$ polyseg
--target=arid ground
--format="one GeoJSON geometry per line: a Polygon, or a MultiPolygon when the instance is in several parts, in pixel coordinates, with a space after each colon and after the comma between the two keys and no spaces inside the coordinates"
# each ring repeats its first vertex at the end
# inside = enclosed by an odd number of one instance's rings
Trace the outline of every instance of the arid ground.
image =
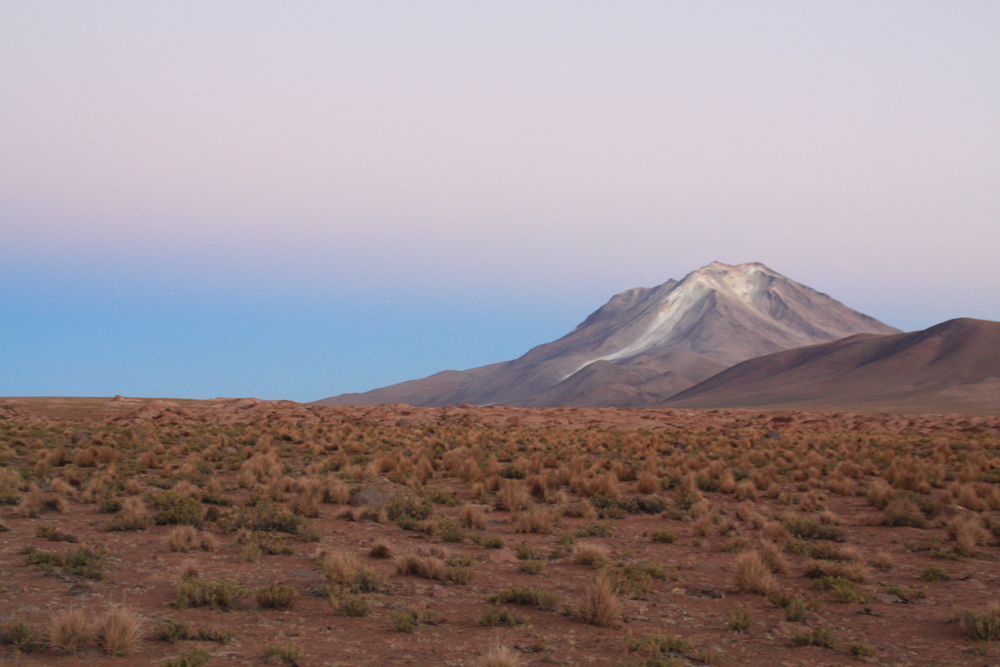
{"type": "Polygon", "coordinates": [[[963,416],[690,410],[385,406],[337,407],[239,399],[170,401],[115,399],[0,399],[0,662],[21,665],[401,665],[847,665],[1000,665],[1000,536],[1000,418],[963,416]]]}

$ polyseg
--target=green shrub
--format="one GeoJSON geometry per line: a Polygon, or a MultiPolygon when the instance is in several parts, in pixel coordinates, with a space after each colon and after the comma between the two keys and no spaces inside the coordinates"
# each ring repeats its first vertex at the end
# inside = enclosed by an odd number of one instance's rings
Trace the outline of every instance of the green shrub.
{"type": "Polygon", "coordinates": [[[290,511],[279,506],[275,502],[266,501],[252,506],[239,508],[236,512],[230,512],[218,522],[221,528],[231,532],[241,529],[253,531],[274,531],[297,535],[303,525],[307,523],[306,519],[290,511]]]}
{"type": "Polygon", "coordinates": [[[515,554],[519,560],[531,560],[535,558],[534,550],[527,544],[522,542],[514,546],[514,550],[515,554]]]}
{"type": "Polygon", "coordinates": [[[298,597],[298,593],[292,586],[280,584],[272,584],[267,586],[259,588],[255,593],[255,597],[258,605],[263,608],[268,609],[291,609],[294,605],[298,597]]]}
{"type": "Polygon", "coordinates": [[[371,612],[371,605],[367,597],[335,586],[331,591],[329,596],[328,601],[331,606],[337,614],[350,617],[367,617],[371,612]]]}
{"type": "Polygon", "coordinates": [[[161,663],[161,667],[202,667],[208,663],[210,659],[210,654],[207,649],[200,647],[196,647],[175,657],[167,659],[161,663]]]}
{"type": "Polygon", "coordinates": [[[40,642],[35,638],[34,634],[28,626],[21,620],[15,620],[0,625],[0,645],[5,646],[12,646],[15,651],[27,654],[31,653],[40,648],[40,642]]]}
{"type": "Polygon", "coordinates": [[[462,542],[465,538],[465,534],[460,525],[455,522],[448,520],[443,520],[438,523],[436,532],[438,537],[444,542],[453,543],[462,542]]]}
{"type": "Polygon", "coordinates": [[[982,641],[995,641],[1000,640],[1000,607],[993,606],[985,612],[979,612],[971,610],[957,610],[951,620],[959,622],[969,635],[975,639],[982,641]]]}
{"type": "Polygon", "coordinates": [[[543,561],[535,560],[525,560],[520,562],[520,570],[531,575],[537,575],[543,572],[545,566],[543,561]]]}
{"type": "Polygon", "coordinates": [[[889,502],[883,513],[882,524],[891,527],[901,527],[908,526],[922,529],[927,527],[927,521],[918,504],[909,498],[901,497],[889,502]]]}
{"type": "Polygon", "coordinates": [[[194,635],[190,626],[183,622],[169,619],[158,624],[154,629],[154,635],[157,640],[174,643],[191,639],[194,635]]]}
{"type": "Polygon", "coordinates": [[[389,611],[389,616],[396,630],[403,633],[415,633],[421,624],[436,624],[435,611],[425,608],[422,609],[411,607],[405,610],[389,611]]]}
{"type": "Polygon", "coordinates": [[[403,524],[411,525],[417,522],[427,520],[433,515],[434,511],[433,507],[430,503],[418,501],[410,498],[399,498],[387,504],[386,509],[389,519],[398,523],[403,527],[403,524]]]}
{"type": "Polygon", "coordinates": [[[26,558],[26,564],[43,571],[58,569],[73,575],[93,580],[101,580],[104,576],[104,568],[108,560],[106,553],[98,548],[83,545],[72,551],[62,553],[39,549],[33,546],[27,546],[21,552],[26,558]]]}
{"type": "Polygon", "coordinates": [[[190,578],[185,580],[177,587],[177,597],[175,604],[178,608],[199,607],[227,610],[233,609],[240,601],[249,595],[249,589],[234,581],[219,581],[211,582],[198,578],[190,578]]]}
{"type": "Polygon", "coordinates": [[[501,591],[489,597],[487,602],[497,604],[516,604],[524,606],[530,606],[545,610],[552,610],[557,608],[561,600],[557,594],[550,592],[528,587],[515,586],[501,591]]]}
{"type": "Polygon", "coordinates": [[[838,526],[822,524],[815,520],[807,517],[792,516],[784,518],[783,523],[787,531],[795,537],[807,539],[817,539],[840,542],[847,541],[847,531],[843,528],[838,526]]]}
{"type": "Polygon", "coordinates": [[[741,606],[727,608],[725,614],[725,622],[728,629],[736,632],[745,633],[754,624],[750,611],[746,608],[741,606]]]}
{"type": "Polygon", "coordinates": [[[945,581],[949,579],[948,574],[941,568],[933,565],[926,568],[921,574],[921,579],[930,582],[945,581]]]}
{"type": "Polygon", "coordinates": [[[875,648],[863,644],[855,643],[856,644],[851,644],[848,651],[850,655],[860,657],[873,657],[878,654],[875,648]]]}
{"type": "Polygon", "coordinates": [[[810,633],[793,636],[792,641],[793,646],[815,646],[834,649],[836,645],[835,635],[831,629],[824,626],[814,628],[810,633]]]}
{"type": "Polygon", "coordinates": [[[827,576],[815,580],[815,587],[829,591],[837,601],[844,603],[851,603],[855,602],[862,603],[870,601],[870,597],[866,592],[858,588],[855,583],[845,578],[833,576],[827,576]]]}
{"type": "Polygon", "coordinates": [[[769,597],[770,601],[776,606],[783,609],[786,614],[786,620],[790,622],[804,622],[809,605],[806,599],[801,596],[790,591],[774,592],[769,597]]]}
{"type": "Polygon", "coordinates": [[[427,502],[452,507],[459,505],[459,500],[455,495],[454,491],[445,489],[438,487],[426,487],[422,495],[427,502]]]}
{"type": "Polygon", "coordinates": [[[299,646],[293,643],[289,643],[282,645],[268,645],[264,651],[264,657],[269,658],[273,656],[278,656],[284,664],[289,665],[294,667],[303,664],[306,657],[304,650],[299,646]]]}
{"type": "Polygon", "coordinates": [[[677,535],[673,530],[667,529],[661,529],[655,530],[651,533],[651,541],[655,543],[664,543],[671,544],[675,543],[677,539],[677,535]]]}
{"type": "Polygon", "coordinates": [[[449,566],[445,579],[459,585],[466,585],[470,583],[474,575],[473,567],[466,565],[449,566]]]}
{"type": "MultiPolygon", "coordinates": [[[[629,638],[625,639],[625,648],[627,652],[638,653],[655,658],[660,654],[666,653],[677,654],[685,654],[691,650],[692,646],[690,641],[680,636],[669,636],[655,635],[641,639],[629,638]]],[[[657,662],[651,664],[661,664],[657,662]]]]}
{"type": "Polygon", "coordinates": [[[527,624],[527,618],[523,615],[517,613],[505,607],[488,604],[484,608],[480,620],[480,624],[491,627],[498,626],[508,627],[527,624]]]}
{"type": "Polygon", "coordinates": [[[169,490],[157,493],[148,495],[148,502],[155,509],[153,519],[157,525],[181,524],[201,527],[204,522],[204,508],[199,500],[182,494],[176,491],[169,490]]]}
{"type": "Polygon", "coordinates": [[[488,535],[481,536],[481,546],[487,549],[502,549],[504,546],[504,540],[501,535],[493,534],[488,535]]]}
{"type": "Polygon", "coordinates": [[[145,513],[140,514],[123,512],[118,512],[107,522],[100,528],[104,531],[134,531],[145,530],[152,526],[154,522],[154,518],[145,513]]]}

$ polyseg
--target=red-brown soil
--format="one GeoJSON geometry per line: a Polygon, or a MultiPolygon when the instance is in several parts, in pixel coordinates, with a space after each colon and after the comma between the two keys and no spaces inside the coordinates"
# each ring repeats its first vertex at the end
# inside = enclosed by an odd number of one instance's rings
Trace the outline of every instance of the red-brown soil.
{"type": "Polygon", "coordinates": [[[0,646],[0,662],[25,665],[156,665],[199,644],[211,651],[210,665],[281,664],[263,657],[267,645],[294,643],[305,651],[305,665],[474,665],[491,642],[517,647],[525,664],[544,665],[784,665],[993,665],[1000,662],[1000,650],[970,637],[952,617],[954,608],[982,611],[998,595],[1000,544],[988,529],[1000,520],[1000,418],[945,415],[569,408],[324,406],[242,399],[181,401],[118,399],[0,399],[0,464],[20,474],[12,503],[0,507],[0,624],[21,620],[41,636],[55,611],[78,606],[97,616],[111,604],[127,605],[143,619],[143,638],[133,655],[107,658],[93,644],[79,656],[58,656],[49,648],[16,657],[11,646],[0,646]],[[263,555],[257,563],[243,560],[237,535],[220,519],[201,526],[219,542],[214,551],[174,552],[167,543],[172,524],[112,533],[101,529],[114,516],[99,511],[107,496],[146,497],[168,487],[198,491],[214,478],[234,507],[203,504],[206,511],[237,512],[255,494],[274,494],[280,508],[291,508],[312,483],[362,487],[378,476],[404,483],[433,505],[434,521],[458,521],[464,507],[484,509],[487,523],[458,542],[444,542],[428,523],[406,531],[397,522],[342,504],[322,502],[312,522],[317,542],[295,534],[274,533],[295,549],[294,555],[263,555]],[[622,593],[622,616],[609,628],[586,624],[573,610],[599,570],[577,563],[560,545],[567,537],[607,548],[609,577],[642,563],[659,569],[643,590],[622,593]],[[251,595],[230,612],[173,607],[187,561],[207,580],[235,579],[252,590],[275,582],[294,586],[300,597],[291,611],[261,610],[251,595]],[[326,582],[314,556],[318,549],[353,553],[385,579],[367,617],[338,616],[321,592],[326,582]],[[767,596],[739,592],[732,567],[739,552],[757,547],[766,533],[783,546],[787,570],[776,575],[779,589],[799,593],[812,602],[803,622],[791,622],[767,596]],[[473,577],[464,585],[398,574],[392,561],[368,558],[371,547],[384,540],[399,553],[445,551],[454,559],[470,558],[473,577]],[[795,549],[831,548],[866,571],[856,586],[864,602],[840,602],[805,575],[812,562],[795,549]],[[507,628],[484,627],[479,621],[489,596],[516,585],[557,593],[563,602],[553,611],[512,605],[530,624],[507,628]],[[98,581],[26,566],[25,546],[65,553],[81,543],[104,549],[110,558],[98,581]],[[551,533],[518,534],[513,513],[495,509],[496,486],[529,484],[534,476],[547,480],[547,490],[530,504],[553,520],[551,533]],[[663,512],[639,513],[604,508],[604,519],[565,515],[586,498],[599,505],[602,479],[614,475],[622,508],[636,498],[663,503],[663,512]],[[921,502],[927,527],[881,525],[886,514],[868,499],[885,479],[893,496],[921,502]],[[157,641],[152,628],[165,618],[233,632],[230,643],[157,641]],[[795,517],[843,531],[841,541],[779,536],[785,521],[795,517]],[[625,642],[659,635],[683,637],[690,645],[675,654],[628,652],[625,642]],[[430,608],[437,618],[411,634],[397,632],[389,613],[410,607],[430,608]],[[946,526],[962,516],[984,529],[979,543],[962,554],[946,526]],[[62,511],[44,508],[34,517],[21,512],[32,487],[66,501],[62,511]],[[833,648],[793,646],[793,637],[827,627],[836,638],[833,648]],[[529,546],[545,563],[539,575],[522,572],[514,547],[529,546]],[[726,614],[742,607],[754,621],[746,634],[727,629],[726,614]],[[250,460],[271,451],[277,464],[248,484],[250,460]],[[763,488],[743,488],[745,503],[726,487],[727,471],[742,483],[760,476],[763,488]],[[80,540],[63,544],[36,536],[42,525],[80,540]],[[656,489],[639,494],[641,473],[654,473],[656,489]],[[490,549],[470,541],[501,536],[504,549],[490,549]],[[870,659],[850,655],[855,643],[876,652],[870,659]],[[945,572],[940,582],[920,578],[932,566],[945,572]],[[652,541],[653,534],[673,531],[674,543],[652,541]],[[887,570],[872,565],[881,551],[893,565],[887,570]],[[912,603],[902,600],[894,586],[910,590],[912,603]],[[688,480],[702,488],[686,497],[688,480]]]}

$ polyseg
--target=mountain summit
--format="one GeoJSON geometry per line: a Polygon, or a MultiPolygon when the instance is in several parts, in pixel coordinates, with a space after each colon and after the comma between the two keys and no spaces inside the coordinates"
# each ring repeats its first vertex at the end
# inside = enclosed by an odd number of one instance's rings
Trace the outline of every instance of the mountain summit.
{"type": "Polygon", "coordinates": [[[405,403],[423,406],[456,404],[573,405],[633,407],[655,404],[733,365],[755,357],[805,345],[828,342],[857,334],[894,334],[900,331],[847,307],[828,296],[789,279],[759,263],[732,265],[714,262],[685,276],[681,281],[670,280],[654,288],[633,288],[616,295],[564,337],[534,348],[518,359],[464,371],[449,371],[360,394],[345,394],[316,402],[322,404],[360,404],[405,403]]]}

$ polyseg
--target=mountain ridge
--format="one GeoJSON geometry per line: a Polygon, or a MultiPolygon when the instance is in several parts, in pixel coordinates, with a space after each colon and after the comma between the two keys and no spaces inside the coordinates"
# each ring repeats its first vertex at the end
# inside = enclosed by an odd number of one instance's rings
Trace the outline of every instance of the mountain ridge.
{"type": "Polygon", "coordinates": [[[755,358],[734,366],[664,401],[657,407],[714,408],[772,408],[908,411],[944,411],[1000,413],[1000,322],[967,318],[956,318],[919,331],[885,336],[860,334],[832,342],[788,350],[755,358]]]}
{"type": "Polygon", "coordinates": [[[696,384],[730,366],[750,358],[795,347],[834,340],[857,333],[897,334],[899,330],[851,309],[827,295],[800,284],[759,263],[732,265],[716,262],[691,272],[679,281],[671,279],[657,286],[632,288],[616,294],[564,337],[535,347],[516,359],[462,371],[450,371],[358,394],[344,394],[315,402],[321,404],[407,403],[425,406],[452,404],[571,405],[581,404],[632,407],[660,402],[671,393],[696,384]]]}

